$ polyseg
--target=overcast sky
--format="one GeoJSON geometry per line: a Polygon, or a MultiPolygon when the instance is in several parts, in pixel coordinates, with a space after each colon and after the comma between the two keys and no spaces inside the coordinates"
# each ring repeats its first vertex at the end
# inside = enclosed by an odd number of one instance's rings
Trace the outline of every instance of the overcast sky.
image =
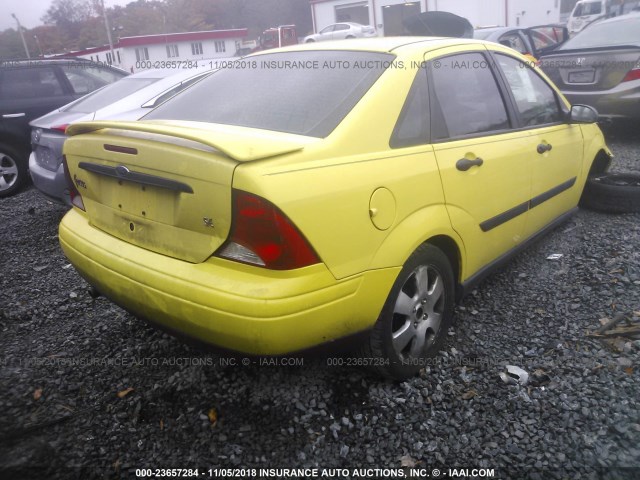
{"type": "MultiPolygon", "coordinates": [[[[27,28],[32,28],[42,24],[41,17],[45,14],[53,0],[0,0],[0,31],[10,28],[16,29],[17,25],[15,20],[10,14],[15,14],[22,25],[27,28]]],[[[105,6],[110,7],[116,5],[124,6],[134,0],[105,0],[105,6]]]]}

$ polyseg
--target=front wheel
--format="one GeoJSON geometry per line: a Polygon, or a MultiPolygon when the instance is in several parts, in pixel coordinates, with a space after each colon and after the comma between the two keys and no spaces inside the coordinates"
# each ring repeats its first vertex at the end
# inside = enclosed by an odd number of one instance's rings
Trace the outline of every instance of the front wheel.
{"type": "Polygon", "coordinates": [[[28,173],[26,157],[15,149],[8,145],[0,144],[0,198],[7,197],[16,193],[26,183],[28,173]]]}
{"type": "Polygon", "coordinates": [[[376,370],[383,375],[398,380],[404,380],[415,375],[428,363],[427,359],[434,357],[441,346],[452,319],[454,306],[454,280],[453,273],[449,260],[443,252],[433,245],[423,244],[411,255],[403,267],[391,290],[379,317],[371,333],[368,344],[364,348],[364,354],[377,359],[375,366],[376,370]]]}

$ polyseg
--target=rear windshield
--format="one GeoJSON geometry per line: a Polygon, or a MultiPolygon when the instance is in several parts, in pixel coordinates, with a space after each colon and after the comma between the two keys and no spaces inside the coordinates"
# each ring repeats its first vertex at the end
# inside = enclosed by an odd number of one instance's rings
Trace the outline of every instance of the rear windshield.
{"type": "Polygon", "coordinates": [[[307,51],[275,53],[249,57],[234,63],[233,67],[221,69],[165,103],[145,116],[144,120],[153,119],[184,120],[233,125],[319,137],[326,137],[342,120],[379,77],[386,68],[393,64],[394,56],[386,53],[345,51],[307,51]]]}
{"type": "Polygon", "coordinates": [[[614,46],[615,45],[638,45],[640,42],[640,16],[633,16],[625,17],[609,22],[597,23],[590,25],[575,36],[562,45],[558,50],[567,50],[584,48],[614,46]]]}
{"type": "Polygon", "coordinates": [[[105,87],[100,90],[86,96],[64,110],[70,112],[89,113],[94,112],[111,104],[159,80],[158,78],[123,78],[123,79],[105,87]]]}

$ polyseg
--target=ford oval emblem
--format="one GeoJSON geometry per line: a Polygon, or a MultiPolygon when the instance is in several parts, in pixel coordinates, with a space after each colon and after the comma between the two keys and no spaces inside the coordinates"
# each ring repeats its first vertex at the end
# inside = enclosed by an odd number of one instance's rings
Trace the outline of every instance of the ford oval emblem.
{"type": "Polygon", "coordinates": [[[115,168],[115,170],[117,175],[121,177],[126,177],[129,175],[130,171],[127,167],[123,165],[120,165],[115,168]]]}

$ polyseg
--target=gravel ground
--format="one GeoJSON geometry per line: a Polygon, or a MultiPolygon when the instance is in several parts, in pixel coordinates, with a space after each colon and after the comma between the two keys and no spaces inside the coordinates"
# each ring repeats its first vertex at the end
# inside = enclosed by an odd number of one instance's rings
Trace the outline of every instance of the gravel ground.
{"type": "MultiPolygon", "coordinates": [[[[640,341],[618,339],[607,343],[587,335],[616,314],[640,312],[640,215],[607,215],[581,210],[575,217],[492,276],[459,305],[447,347],[420,376],[404,383],[385,382],[356,367],[328,366],[327,359],[304,359],[305,366],[228,365],[229,359],[198,350],[152,328],[102,298],[89,298],[86,286],[63,256],[57,242],[57,225],[66,210],[42,199],[33,188],[0,202],[1,247],[0,264],[0,478],[135,478],[135,468],[218,468],[388,468],[410,477],[410,468],[441,469],[441,476],[456,476],[449,469],[491,468],[499,478],[640,478],[640,341]],[[538,382],[527,386],[503,384],[498,375],[508,363],[539,374],[538,382]],[[550,253],[564,254],[558,261],[546,260],[550,253]]],[[[617,170],[640,170],[638,125],[622,125],[606,130],[617,170]]],[[[376,471],[363,472],[370,479],[376,471]]]]}

